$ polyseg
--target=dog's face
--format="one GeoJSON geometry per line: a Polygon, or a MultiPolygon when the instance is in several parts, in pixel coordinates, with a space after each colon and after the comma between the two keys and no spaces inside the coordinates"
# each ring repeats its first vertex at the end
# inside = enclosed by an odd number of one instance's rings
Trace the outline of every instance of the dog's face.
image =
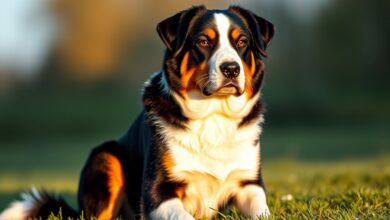
{"type": "Polygon", "coordinates": [[[274,33],[274,29],[271,23],[249,11],[236,6],[223,10],[208,10],[203,6],[198,6],[179,13],[159,23],[157,30],[167,48],[164,67],[169,87],[179,94],[184,97],[191,92],[199,93],[203,98],[218,97],[240,96],[244,94],[250,99],[260,89],[264,73],[264,64],[261,57],[266,55],[265,51],[274,33]]]}

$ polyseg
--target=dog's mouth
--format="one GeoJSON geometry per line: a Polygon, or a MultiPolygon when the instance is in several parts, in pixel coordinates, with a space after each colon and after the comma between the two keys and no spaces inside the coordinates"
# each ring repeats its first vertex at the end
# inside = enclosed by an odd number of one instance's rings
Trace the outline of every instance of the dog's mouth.
{"type": "Polygon", "coordinates": [[[239,89],[237,85],[230,83],[219,88],[219,89],[213,94],[217,96],[221,96],[238,95],[239,93],[239,89]]]}
{"type": "Polygon", "coordinates": [[[213,96],[224,97],[234,95],[234,96],[238,96],[242,95],[244,91],[240,87],[236,81],[230,80],[226,82],[225,81],[223,85],[219,87],[214,89],[206,86],[201,90],[203,95],[206,96],[213,96]]]}

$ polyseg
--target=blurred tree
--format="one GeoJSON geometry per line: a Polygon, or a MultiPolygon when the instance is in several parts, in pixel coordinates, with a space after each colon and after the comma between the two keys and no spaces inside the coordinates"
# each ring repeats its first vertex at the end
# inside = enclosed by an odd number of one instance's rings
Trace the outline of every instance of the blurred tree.
{"type": "Polygon", "coordinates": [[[390,88],[387,84],[390,80],[390,68],[387,62],[390,45],[390,2],[385,0],[370,2],[362,0],[354,1],[340,0],[333,3],[323,9],[317,17],[309,22],[302,22],[298,19],[294,19],[282,6],[274,9],[273,14],[277,29],[276,36],[271,48],[271,57],[269,61],[268,81],[265,85],[265,94],[269,107],[269,116],[275,121],[284,122],[291,120],[313,122],[338,123],[349,122],[358,123],[363,121],[382,122],[390,120],[390,88]]]}
{"type": "Polygon", "coordinates": [[[352,116],[359,118],[365,116],[370,118],[385,119],[390,119],[388,112],[390,112],[390,88],[387,83],[390,82],[390,68],[387,62],[390,45],[389,38],[390,40],[390,2],[385,0],[380,0],[373,2],[361,0],[355,1],[352,5],[350,1],[344,0],[334,2],[334,7],[326,11],[322,16],[319,23],[313,28],[314,36],[316,40],[316,48],[314,64],[326,83],[329,100],[339,104],[330,114],[340,114],[341,117],[352,116]]]}
{"type": "Polygon", "coordinates": [[[134,38],[135,33],[137,29],[137,24],[141,25],[138,18],[142,2],[126,0],[85,0],[81,1],[73,0],[61,0],[55,1],[54,7],[62,21],[62,34],[58,48],[57,53],[59,57],[61,67],[65,69],[67,73],[80,80],[88,80],[104,78],[105,74],[111,73],[123,64],[126,58],[126,49],[130,44],[134,38]]]}

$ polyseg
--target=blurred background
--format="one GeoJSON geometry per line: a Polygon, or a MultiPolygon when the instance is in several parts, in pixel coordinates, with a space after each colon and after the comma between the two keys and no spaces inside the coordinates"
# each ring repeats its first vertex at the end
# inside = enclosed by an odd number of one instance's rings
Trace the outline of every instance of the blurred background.
{"type": "MultiPolygon", "coordinates": [[[[0,2],[0,197],[26,188],[32,185],[46,187],[52,190],[75,193],[78,176],[91,148],[104,141],[120,137],[128,128],[141,109],[141,90],[144,82],[149,75],[161,68],[164,47],[155,30],[156,24],[161,20],[193,5],[205,4],[210,8],[224,8],[231,4],[239,4],[270,20],[276,27],[276,34],[268,51],[266,83],[262,91],[267,107],[265,127],[261,141],[264,161],[290,159],[306,161],[329,161],[360,160],[382,158],[390,155],[390,1],[384,0],[369,1],[363,0],[302,0],[182,1],[164,0],[160,1],[110,0],[12,0],[0,2]]],[[[10,201],[0,200],[0,210],[10,201]]]]}

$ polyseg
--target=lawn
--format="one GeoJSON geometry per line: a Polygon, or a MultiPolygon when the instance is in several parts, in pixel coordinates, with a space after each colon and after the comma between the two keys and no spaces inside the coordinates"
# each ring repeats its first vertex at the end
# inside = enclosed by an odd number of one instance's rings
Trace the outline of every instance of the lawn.
{"type": "Polygon", "coordinates": [[[274,218],[287,218],[310,219],[316,218],[335,219],[339,219],[344,218],[349,219],[386,218],[390,217],[390,165],[387,158],[363,161],[347,161],[332,163],[313,163],[289,162],[271,163],[265,172],[268,183],[269,205],[274,218]]]}
{"type": "MultiPolygon", "coordinates": [[[[267,184],[268,198],[268,202],[272,215],[272,219],[386,219],[390,217],[390,168],[389,157],[383,157],[366,160],[354,160],[335,162],[306,162],[288,159],[265,162],[264,167],[264,177],[267,184]]],[[[75,207],[75,197],[73,188],[77,183],[77,178],[66,181],[63,186],[58,185],[58,180],[45,177],[46,181],[44,185],[48,188],[54,187],[59,189],[63,188],[65,192],[65,199],[75,207]]],[[[18,197],[15,192],[2,192],[0,195],[0,202],[2,209],[6,203],[18,197]]],[[[239,215],[235,209],[220,214],[220,219],[246,219],[239,215]]],[[[34,178],[28,180],[32,185],[34,182],[34,178]]],[[[42,182],[37,179],[36,182],[42,182]]]]}

